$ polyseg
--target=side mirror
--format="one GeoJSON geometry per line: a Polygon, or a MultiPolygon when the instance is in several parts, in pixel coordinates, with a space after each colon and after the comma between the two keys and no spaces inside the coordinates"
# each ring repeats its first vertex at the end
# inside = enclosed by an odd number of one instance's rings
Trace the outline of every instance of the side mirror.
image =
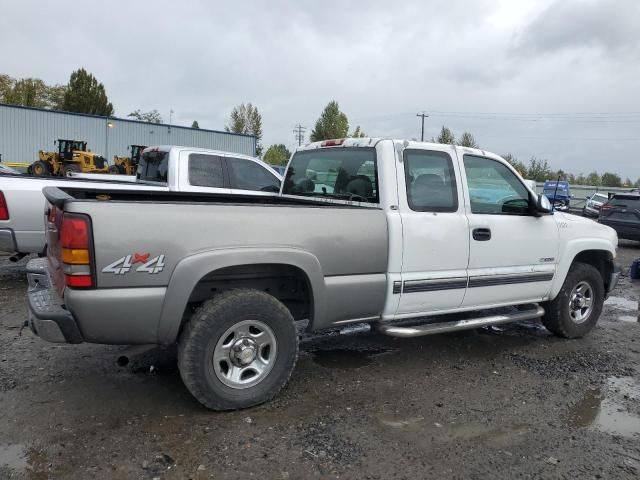
{"type": "Polygon", "coordinates": [[[536,206],[536,212],[540,215],[548,214],[552,212],[552,206],[548,198],[544,195],[540,194],[537,199],[536,206]]]}

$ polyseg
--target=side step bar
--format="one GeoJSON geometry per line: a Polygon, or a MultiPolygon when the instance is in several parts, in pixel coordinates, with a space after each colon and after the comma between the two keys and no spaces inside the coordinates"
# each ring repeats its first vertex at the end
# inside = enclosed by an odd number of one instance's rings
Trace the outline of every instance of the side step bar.
{"type": "Polygon", "coordinates": [[[536,308],[510,313],[498,315],[454,321],[435,323],[413,326],[396,326],[378,322],[373,325],[375,330],[379,333],[395,337],[415,337],[455,331],[471,329],[487,326],[491,326],[513,322],[517,321],[528,320],[542,317],[545,312],[543,307],[536,305],[536,308]]]}

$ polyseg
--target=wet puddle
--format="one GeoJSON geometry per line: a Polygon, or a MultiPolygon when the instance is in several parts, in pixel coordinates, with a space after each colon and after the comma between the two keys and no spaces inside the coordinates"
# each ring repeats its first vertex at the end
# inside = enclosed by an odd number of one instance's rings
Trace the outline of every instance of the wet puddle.
{"type": "Polygon", "coordinates": [[[26,448],[22,445],[17,444],[15,445],[0,445],[0,468],[7,467],[18,472],[24,471],[28,465],[26,448]]]}
{"type": "Polygon", "coordinates": [[[640,384],[632,377],[608,378],[606,386],[602,389],[594,389],[588,390],[580,401],[570,408],[566,421],[567,426],[575,428],[588,428],[616,435],[632,438],[640,434],[640,415],[633,414],[627,410],[629,404],[637,405],[640,400],[640,384]]]}
{"type": "Polygon", "coordinates": [[[524,424],[504,425],[500,426],[477,423],[444,424],[438,423],[428,423],[423,416],[402,418],[396,415],[385,415],[378,417],[379,422],[384,426],[393,430],[418,433],[422,435],[429,432],[436,438],[443,441],[467,440],[479,441],[497,447],[505,447],[517,443],[519,438],[530,430],[530,425],[524,424]]]}
{"type": "Polygon", "coordinates": [[[370,349],[364,350],[342,349],[335,349],[331,350],[317,350],[312,353],[314,362],[323,367],[334,369],[351,369],[364,367],[371,364],[375,355],[379,355],[388,351],[387,349],[370,349]]]}
{"type": "Polygon", "coordinates": [[[621,297],[611,296],[605,301],[605,305],[612,307],[619,310],[638,312],[638,301],[629,300],[621,297]]]}

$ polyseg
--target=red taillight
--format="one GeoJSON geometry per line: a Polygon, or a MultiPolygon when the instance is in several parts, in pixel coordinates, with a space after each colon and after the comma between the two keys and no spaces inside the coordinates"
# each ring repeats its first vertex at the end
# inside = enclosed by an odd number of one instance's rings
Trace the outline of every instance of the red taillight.
{"type": "Polygon", "coordinates": [[[9,214],[8,206],[4,196],[3,192],[0,191],[0,221],[5,220],[9,220],[10,217],[9,214]]]}
{"type": "Polygon", "coordinates": [[[608,204],[603,204],[600,208],[600,210],[608,210],[612,208],[612,205],[611,205],[607,203],[608,204]]]}
{"type": "Polygon", "coordinates": [[[93,286],[92,276],[88,275],[65,275],[65,282],[68,287],[77,288],[88,288],[93,286]]]}
{"type": "MultiPolygon", "coordinates": [[[[74,288],[90,288],[94,286],[93,281],[91,256],[90,223],[89,217],[85,215],[63,213],[60,229],[60,250],[59,259],[63,264],[63,269],[65,272],[65,282],[66,286],[74,288]]],[[[49,216],[51,219],[51,211],[49,216]]]]}
{"type": "Polygon", "coordinates": [[[69,214],[65,214],[62,221],[60,239],[62,248],[81,249],[89,249],[88,226],[88,222],[86,218],[77,216],[70,216],[69,214]]]}
{"type": "Polygon", "coordinates": [[[338,146],[342,145],[345,140],[344,138],[342,139],[338,139],[326,140],[321,143],[321,147],[338,146]]]}

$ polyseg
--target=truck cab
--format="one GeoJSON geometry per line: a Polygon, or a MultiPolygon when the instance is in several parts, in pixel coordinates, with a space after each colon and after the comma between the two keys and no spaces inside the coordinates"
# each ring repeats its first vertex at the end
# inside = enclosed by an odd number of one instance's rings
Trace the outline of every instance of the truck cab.
{"type": "Polygon", "coordinates": [[[569,182],[560,180],[556,181],[544,181],[543,193],[549,200],[552,204],[555,210],[561,211],[565,211],[569,209],[571,195],[569,182]]]}

